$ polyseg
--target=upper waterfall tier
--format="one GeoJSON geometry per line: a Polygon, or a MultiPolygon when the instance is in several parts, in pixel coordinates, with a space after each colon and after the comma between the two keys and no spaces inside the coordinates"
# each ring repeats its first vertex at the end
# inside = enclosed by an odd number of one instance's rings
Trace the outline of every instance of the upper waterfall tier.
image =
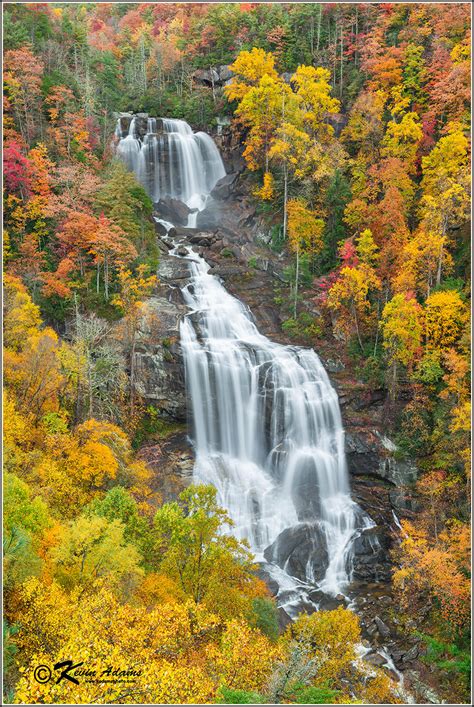
{"type": "Polygon", "coordinates": [[[147,131],[144,135],[137,130],[137,118],[133,116],[128,127],[124,127],[120,118],[115,133],[119,141],[117,145],[117,154],[135,174],[150,196],[155,202],[164,197],[172,197],[184,202],[191,208],[201,210],[204,206],[208,195],[218,180],[225,175],[225,169],[217,147],[210,136],[203,132],[194,133],[189,125],[183,120],[160,118],[147,118],[147,131]]]}

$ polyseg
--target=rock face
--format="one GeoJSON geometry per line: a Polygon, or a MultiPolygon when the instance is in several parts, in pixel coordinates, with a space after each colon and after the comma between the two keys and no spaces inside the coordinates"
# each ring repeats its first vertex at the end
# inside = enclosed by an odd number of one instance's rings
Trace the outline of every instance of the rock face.
{"type": "Polygon", "coordinates": [[[221,200],[230,198],[232,193],[232,189],[236,182],[239,176],[238,173],[234,172],[226,175],[219,180],[216,184],[211,193],[213,199],[221,200]]]}
{"type": "Polygon", "coordinates": [[[375,430],[366,430],[356,433],[352,432],[346,433],[345,441],[349,472],[354,475],[370,475],[384,479],[397,486],[409,485],[415,482],[417,478],[417,468],[412,462],[398,459],[394,455],[397,447],[387,438],[382,436],[375,430]]]}
{"type": "Polygon", "coordinates": [[[391,564],[389,561],[388,552],[390,544],[390,538],[384,533],[376,527],[363,531],[359,537],[354,540],[353,547],[354,556],[353,561],[353,570],[352,575],[354,580],[358,581],[373,582],[384,582],[390,580],[391,572],[391,564]]]}
{"type": "Polygon", "coordinates": [[[191,482],[194,464],[194,454],[189,442],[186,430],[174,432],[164,440],[150,441],[140,450],[139,457],[144,460],[154,473],[154,481],[153,486],[160,495],[163,502],[174,501],[181,492],[191,482]]]}
{"type": "Polygon", "coordinates": [[[182,356],[179,344],[179,324],[187,309],[184,305],[173,303],[162,297],[151,297],[147,303],[147,315],[142,321],[134,356],[135,374],[135,387],[137,392],[144,400],[153,405],[171,420],[186,421],[186,399],[182,356]]]}

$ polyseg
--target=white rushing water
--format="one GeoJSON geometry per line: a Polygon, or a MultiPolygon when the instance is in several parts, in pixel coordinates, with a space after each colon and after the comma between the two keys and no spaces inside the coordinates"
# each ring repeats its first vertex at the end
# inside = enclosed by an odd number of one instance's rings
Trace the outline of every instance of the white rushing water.
{"type": "MultiPolygon", "coordinates": [[[[216,486],[219,504],[226,508],[235,525],[231,530],[239,539],[247,539],[256,556],[279,587],[278,602],[294,616],[301,601],[311,601],[306,590],[312,587],[333,595],[343,592],[351,576],[353,541],[363,528],[373,524],[351,499],[344,450],[344,436],[337,396],[315,351],[273,343],[258,331],[246,306],[228,293],[217,278],[211,275],[204,259],[187,248],[192,280],[182,291],[190,310],[180,328],[196,456],[194,480],[216,486]]],[[[195,214],[202,210],[215,183],[226,173],[213,139],[203,133],[194,134],[188,124],[180,120],[148,118],[148,132],[143,141],[138,140],[134,117],[125,136],[118,125],[116,133],[120,140],[116,151],[138,177],[155,201],[165,196],[177,198],[196,209],[187,226],[195,225],[195,214]]],[[[160,220],[167,230],[173,224],[160,220]]]]}
{"type": "Polygon", "coordinates": [[[208,195],[218,180],[226,174],[218,149],[210,136],[203,132],[194,133],[189,125],[184,120],[160,118],[148,118],[147,134],[140,140],[136,129],[137,120],[134,116],[130,123],[128,134],[123,135],[118,121],[115,135],[120,139],[117,145],[117,153],[120,157],[135,174],[154,202],[167,197],[178,199],[195,211],[190,215],[188,226],[195,226],[196,214],[204,208],[208,195]]]}
{"type": "Polygon", "coordinates": [[[291,546],[298,538],[307,545],[307,554],[304,580],[331,594],[338,594],[350,579],[351,547],[361,515],[357,506],[351,499],[344,453],[344,436],[337,396],[315,351],[271,342],[257,330],[246,307],[224,289],[202,258],[192,255],[192,282],[182,291],[191,311],[181,325],[181,341],[186,367],[186,377],[193,420],[196,457],[194,476],[198,482],[213,484],[217,488],[219,503],[227,509],[235,524],[233,532],[237,537],[248,540],[257,557],[279,565],[291,575],[291,546]]]}

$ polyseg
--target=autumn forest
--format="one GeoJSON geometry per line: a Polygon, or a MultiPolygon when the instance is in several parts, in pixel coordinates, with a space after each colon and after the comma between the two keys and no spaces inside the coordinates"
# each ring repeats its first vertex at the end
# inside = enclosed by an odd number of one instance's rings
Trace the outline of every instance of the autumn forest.
{"type": "MultiPolygon", "coordinates": [[[[470,703],[470,3],[23,3],[3,4],[3,293],[3,403],[4,703],[36,704],[231,704],[470,703]],[[276,370],[279,357],[294,356],[306,390],[338,391],[322,418],[331,435],[342,425],[347,460],[338,461],[355,529],[343,558],[347,582],[323,594],[331,566],[330,545],[320,577],[315,569],[318,543],[304,535],[310,561],[296,541],[282,562],[274,537],[261,547],[306,593],[297,606],[264,565],[255,540],[243,533],[222,489],[193,470],[197,422],[191,413],[193,358],[182,360],[183,320],[209,278],[202,258],[279,350],[262,341],[249,359],[256,370],[276,370]],[[177,145],[196,136],[210,134],[220,152],[227,176],[211,185],[193,223],[176,220],[179,210],[194,211],[174,198],[155,200],[139,170],[131,168],[117,146],[177,145]],[[93,672],[93,678],[57,681],[37,671],[69,659],[93,672]],[[186,121],[190,136],[168,137],[150,118],[186,121]],[[313,348],[324,366],[316,385],[304,352],[313,348]],[[100,678],[111,669],[128,672],[126,680],[100,678]],[[194,261],[195,281],[179,270],[194,261]]],[[[264,462],[283,469],[286,443],[302,424],[287,407],[283,432],[277,431],[278,395],[262,437],[283,435],[264,462]]],[[[298,539],[316,518],[335,523],[315,502],[298,509],[298,539]]],[[[277,386],[288,387],[281,374],[266,391],[262,417],[277,386]]],[[[192,342],[193,352],[207,334],[203,314],[192,342]]],[[[255,494],[248,507],[260,517],[263,502],[255,494]]],[[[320,457],[336,456],[332,441],[320,457]]],[[[308,391],[301,411],[314,403],[308,391]]]]}

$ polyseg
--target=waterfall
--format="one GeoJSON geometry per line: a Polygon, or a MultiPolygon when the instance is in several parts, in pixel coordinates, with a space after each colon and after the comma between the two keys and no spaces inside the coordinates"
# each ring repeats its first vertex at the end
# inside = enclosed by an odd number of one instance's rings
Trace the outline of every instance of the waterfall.
{"type": "Polygon", "coordinates": [[[257,559],[281,568],[291,575],[295,565],[304,564],[303,570],[296,574],[299,579],[333,595],[339,594],[350,580],[353,539],[368,522],[351,498],[344,454],[344,436],[337,396],[319,359],[313,350],[273,343],[259,333],[246,307],[224,289],[202,258],[190,252],[191,280],[182,292],[191,311],[181,324],[181,339],[192,418],[196,457],[194,477],[197,482],[215,485],[219,503],[227,509],[234,523],[232,531],[238,538],[247,539],[257,559]],[[291,547],[298,539],[306,548],[296,547],[297,561],[291,547]]]}
{"type": "MultiPolygon", "coordinates": [[[[278,601],[293,616],[305,602],[314,604],[311,591],[333,595],[343,592],[351,578],[354,539],[372,523],[351,498],[344,451],[344,435],[337,396],[317,355],[313,350],[273,343],[259,332],[248,309],[226,291],[202,257],[186,248],[192,276],[181,292],[190,312],[182,321],[180,331],[195,452],[194,481],[215,486],[219,504],[226,509],[233,523],[231,531],[237,538],[247,540],[261,567],[279,584],[278,601]]],[[[195,225],[195,214],[204,207],[212,187],[225,172],[220,155],[210,136],[195,132],[182,120],[147,118],[147,132],[142,141],[137,138],[136,124],[133,119],[127,134],[120,139],[117,151],[155,200],[167,196],[179,198],[195,210],[187,225],[195,225]]],[[[170,255],[177,255],[177,245],[170,255]]]]}
{"type": "Polygon", "coordinates": [[[119,120],[117,124],[116,134],[119,138],[116,150],[117,154],[134,173],[155,203],[161,198],[175,198],[187,204],[189,208],[198,210],[191,214],[189,226],[195,225],[196,213],[204,208],[208,196],[218,180],[225,175],[225,170],[218,150],[211,137],[203,132],[194,133],[189,125],[184,120],[147,118],[147,131],[142,140],[138,137],[136,125],[137,117],[131,119],[128,135],[122,137],[119,120]]]}

